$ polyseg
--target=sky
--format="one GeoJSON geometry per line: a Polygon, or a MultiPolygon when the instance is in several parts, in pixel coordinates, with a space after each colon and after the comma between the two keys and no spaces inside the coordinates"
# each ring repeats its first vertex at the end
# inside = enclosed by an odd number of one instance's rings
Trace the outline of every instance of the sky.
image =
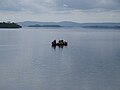
{"type": "Polygon", "coordinates": [[[67,21],[84,22],[82,23],[89,22],[120,22],[120,0],[0,0],[0,21],[12,21],[16,22],[25,21],[35,21],[52,22],[67,21]]]}

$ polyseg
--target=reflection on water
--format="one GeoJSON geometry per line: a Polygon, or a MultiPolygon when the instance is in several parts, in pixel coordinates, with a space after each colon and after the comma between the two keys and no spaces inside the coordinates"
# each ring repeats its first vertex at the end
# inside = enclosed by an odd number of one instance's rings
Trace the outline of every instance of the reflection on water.
{"type": "Polygon", "coordinates": [[[86,30],[88,29],[83,30],[79,29],[75,30],[62,30],[64,29],[56,30],[46,30],[32,29],[30,30],[0,30],[0,90],[120,90],[120,76],[119,78],[120,72],[120,30],[86,30]],[[51,41],[55,39],[61,40],[60,39],[62,38],[69,41],[69,46],[56,46],[52,47],[51,45],[51,41]]]}
{"type": "Polygon", "coordinates": [[[52,48],[55,49],[57,48],[62,49],[68,46],[61,45],[57,46],[55,45],[51,45],[52,48]]]}

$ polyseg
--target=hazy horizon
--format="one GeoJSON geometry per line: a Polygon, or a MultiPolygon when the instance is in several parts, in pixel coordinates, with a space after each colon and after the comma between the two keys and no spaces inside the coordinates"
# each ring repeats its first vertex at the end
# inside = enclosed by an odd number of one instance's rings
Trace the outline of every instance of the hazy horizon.
{"type": "Polygon", "coordinates": [[[72,21],[66,20],[68,21],[39,21],[35,20],[37,21],[32,20],[34,21],[30,20],[24,21],[26,20],[20,21],[11,21],[7,20],[9,21],[5,20],[7,21],[0,21],[1,22],[13,22],[17,23],[24,22],[39,22],[37,23],[41,22],[45,23],[44,22],[46,23],[47,22],[52,22],[56,23],[63,22],[67,22],[80,23],[120,23],[120,21],[116,22],[112,21],[108,22],[109,21],[97,22],[99,21],[93,22],[88,22],[90,21],[86,22],[82,22],[72,21]]]}
{"type": "MultiPolygon", "coordinates": [[[[69,22],[82,23],[120,23],[120,21],[116,22],[111,22],[113,21],[109,22],[105,21],[106,22],[96,22],[98,21],[94,22],[82,22],[72,21],[66,20],[68,21],[33,21],[35,20],[31,21],[33,20],[29,20],[27,21],[17,21],[20,22],[57,22],[55,23],[64,22],[69,22]]],[[[8,22],[7,20],[6,22],[8,22]]],[[[12,21],[11,20],[11,22],[12,22],[12,21]]]]}

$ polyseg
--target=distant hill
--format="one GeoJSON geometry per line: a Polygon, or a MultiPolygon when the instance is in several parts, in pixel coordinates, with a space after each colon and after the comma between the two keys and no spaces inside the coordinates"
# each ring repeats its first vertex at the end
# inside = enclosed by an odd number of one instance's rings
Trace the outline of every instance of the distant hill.
{"type": "Polygon", "coordinates": [[[80,23],[72,22],[68,21],[58,22],[41,22],[29,21],[25,21],[23,22],[18,22],[18,24],[24,27],[27,27],[31,25],[42,25],[40,26],[49,25],[57,25],[63,27],[76,27],[80,26],[80,23]]]}
{"type": "Polygon", "coordinates": [[[112,28],[116,29],[120,28],[120,23],[83,23],[82,22],[81,27],[86,28],[112,28]]]}
{"type": "Polygon", "coordinates": [[[56,23],[61,26],[70,27],[80,27],[82,25],[80,23],[68,21],[64,21],[56,23]]]}
{"type": "Polygon", "coordinates": [[[33,25],[29,25],[28,27],[62,27],[59,25],[42,25],[37,24],[33,25]]]}
{"type": "Polygon", "coordinates": [[[24,27],[32,26],[36,26],[37,28],[36,24],[37,25],[40,27],[44,27],[48,26],[49,27],[55,26],[58,27],[56,26],[67,27],[75,27],[88,28],[116,28],[114,29],[119,28],[120,28],[120,23],[80,23],[68,21],[56,22],[43,22],[29,21],[25,21],[23,22],[18,22],[18,24],[24,27]]]}
{"type": "Polygon", "coordinates": [[[16,23],[12,22],[13,23],[9,22],[0,22],[0,28],[22,28],[22,26],[21,26],[16,23]]]}

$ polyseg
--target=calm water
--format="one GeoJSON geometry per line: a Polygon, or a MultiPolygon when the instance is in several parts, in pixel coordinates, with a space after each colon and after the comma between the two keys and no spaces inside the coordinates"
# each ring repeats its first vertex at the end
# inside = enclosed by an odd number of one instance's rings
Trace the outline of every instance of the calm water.
{"type": "Polygon", "coordinates": [[[100,30],[80,29],[66,29],[68,30],[62,29],[16,29],[4,30],[0,29],[0,90],[120,90],[120,30],[106,30],[102,29],[100,30]],[[62,39],[67,40],[69,44],[67,47],[59,48],[60,47],[52,48],[51,46],[51,42],[55,39],[62,39]]]}

